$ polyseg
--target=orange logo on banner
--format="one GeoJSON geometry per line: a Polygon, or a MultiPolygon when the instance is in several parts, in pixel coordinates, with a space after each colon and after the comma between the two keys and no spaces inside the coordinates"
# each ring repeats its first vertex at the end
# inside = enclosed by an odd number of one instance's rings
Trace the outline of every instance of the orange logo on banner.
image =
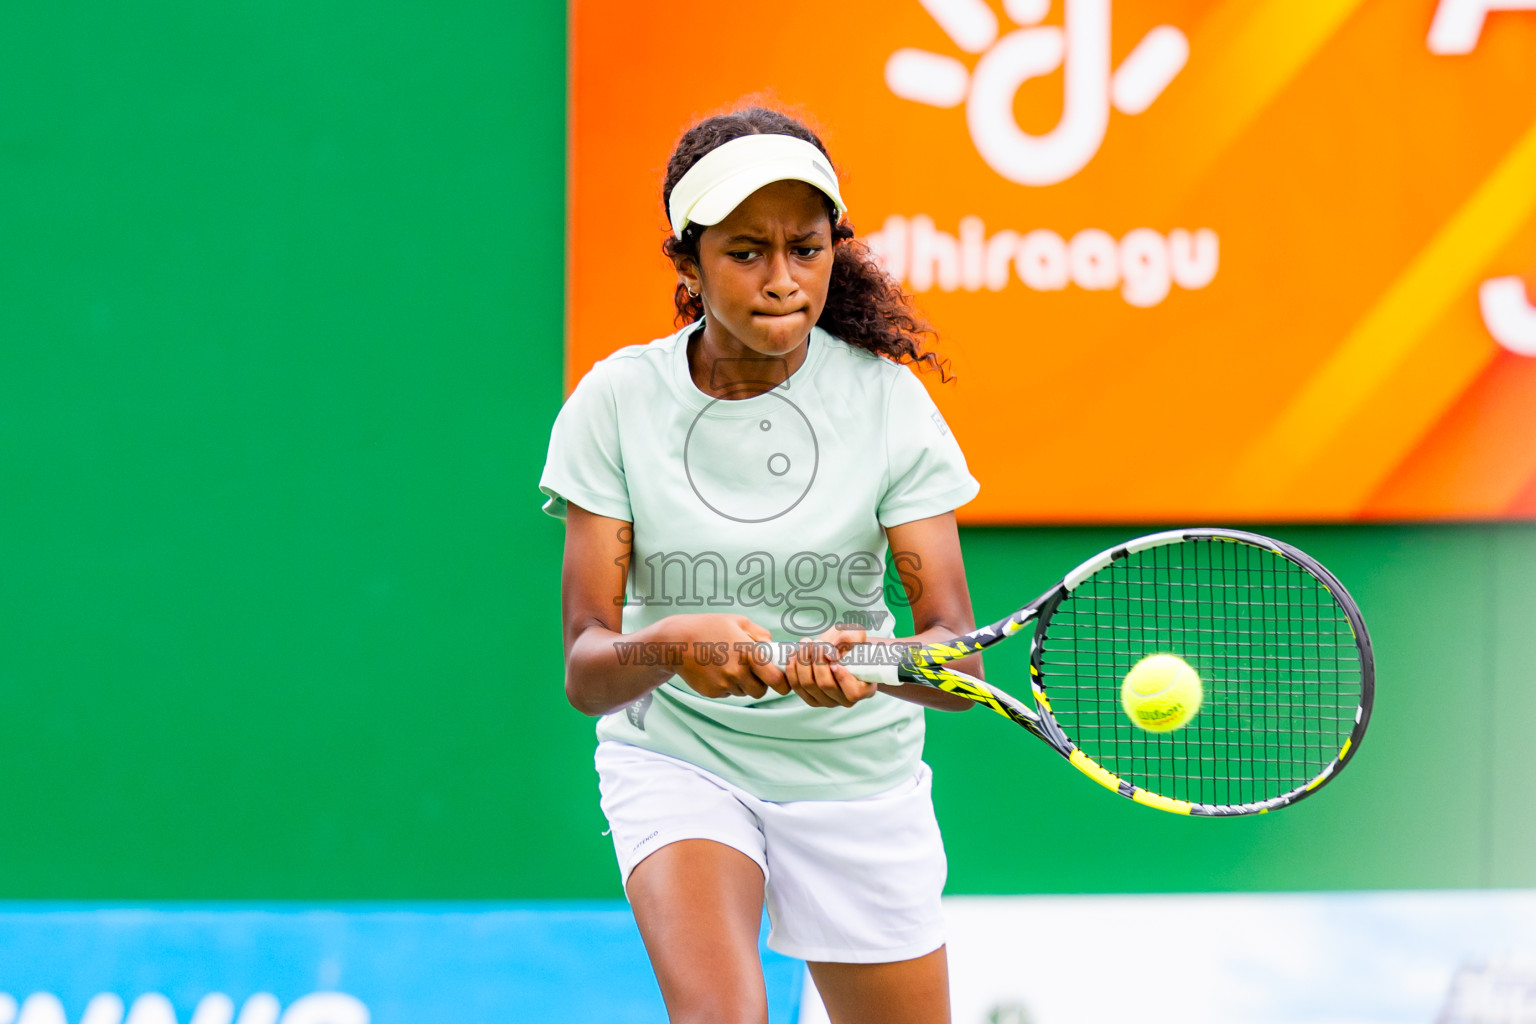
{"type": "Polygon", "coordinates": [[[670,148],[691,121],[764,93],[821,131],[841,175],[852,222],[935,325],[959,379],[949,386],[925,377],[984,488],[960,518],[973,523],[1403,519],[1536,516],[1536,12],[1536,0],[1170,0],[1154,4],[1104,0],[784,0],[769,13],[754,5],[573,1],[571,39],[568,385],[607,352],[672,332],[672,270],[659,252],[667,230],[659,189],[670,148]]]}

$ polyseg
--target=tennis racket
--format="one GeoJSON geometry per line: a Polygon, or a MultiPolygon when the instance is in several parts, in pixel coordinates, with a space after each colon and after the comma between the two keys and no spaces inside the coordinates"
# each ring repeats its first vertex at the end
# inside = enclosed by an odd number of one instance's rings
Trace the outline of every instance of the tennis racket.
{"type": "Polygon", "coordinates": [[[907,648],[859,645],[840,659],[856,676],[882,685],[928,685],[983,705],[1029,730],[1096,783],[1143,805],[1178,814],[1219,817],[1260,814],[1296,803],[1329,782],[1357,752],[1370,719],[1374,690],[1374,659],[1364,620],[1343,585],[1317,561],[1292,546],[1257,534],[1224,529],[1187,529],[1147,535],[1090,558],[1035,600],[1001,620],[945,642],[907,648]],[[1152,653],[1175,653],[1197,671],[1205,688],[1202,706],[1192,721],[1174,732],[1152,733],[1135,726],[1120,706],[1121,683],[1134,664],[1152,653]],[[1030,678],[1033,707],[988,682],[945,666],[1022,633],[1031,623],[1030,678]]]}

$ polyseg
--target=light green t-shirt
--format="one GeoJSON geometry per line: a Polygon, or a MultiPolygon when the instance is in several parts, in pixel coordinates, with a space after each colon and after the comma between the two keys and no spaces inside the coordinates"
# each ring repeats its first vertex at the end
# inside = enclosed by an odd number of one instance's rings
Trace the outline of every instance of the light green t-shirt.
{"type": "MultiPolygon", "coordinates": [[[[674,613],[725,612],[745,615],[785,641],[811,637],[838,623],[859,622],[873,636],[894,636],[886,588],[900,601],[901,587],[883,579],[887,544],[883,528],[948,512],[971,500],[980,489],[930,396],[910,370],[813,329],[805,362],[784,384],[751,399],[714,399],[700,391],[688,373],[687,340],[697,323],[668,338],[619,350],[591,368],[567,401],[554,426],[540,488],[549,497],[544,510],[564,519],[567,503],[633,524],[628,572],[622,632],[631,633],[674,613]]],[[[794,695],[705,699],[675,675],[649,695],[599,720],[597,734],[693,762],[768,800],[847,799],[878,792],[911,775],[922,755],[923,709],[883,693],[848,708],[813,708],[794,695]]],[[[666,657],[665,651],[630,648],[633,657],[666,657]]]]}

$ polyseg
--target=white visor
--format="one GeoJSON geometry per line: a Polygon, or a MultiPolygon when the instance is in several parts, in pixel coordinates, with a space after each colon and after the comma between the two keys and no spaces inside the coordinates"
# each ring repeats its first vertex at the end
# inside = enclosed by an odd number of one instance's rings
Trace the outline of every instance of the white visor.
{"type": "Polygon", "coordinates": [[[674,236],[680,239],[689,224],[714,225],[726,218],[738,205],[759,188],[779,180],[797,180],[811,185],[829,196],[840,216],[847,212],[832,165],[812,143],[783,134],[757,134],[736,138],[707,153],[684,174],[672,191],[669,202],[669,215],[674,236]]]}

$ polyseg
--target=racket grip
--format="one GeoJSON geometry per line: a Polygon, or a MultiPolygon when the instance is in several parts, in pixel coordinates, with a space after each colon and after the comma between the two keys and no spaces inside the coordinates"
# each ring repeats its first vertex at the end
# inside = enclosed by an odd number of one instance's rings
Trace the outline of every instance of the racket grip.
{"type": "MultiPolygon", "coordinates": [[[[862,644],[853,646],[843,655],[840,663],[857,678],[864,681],[886,686],[902,685],[896,664],[889,661],[889,649],[884,645],[862,644]]],[[[787,663],[789,655],[800,645],[783,642],[764,642],[758,644],[764,660],[783,670],[787,663]]]]}

